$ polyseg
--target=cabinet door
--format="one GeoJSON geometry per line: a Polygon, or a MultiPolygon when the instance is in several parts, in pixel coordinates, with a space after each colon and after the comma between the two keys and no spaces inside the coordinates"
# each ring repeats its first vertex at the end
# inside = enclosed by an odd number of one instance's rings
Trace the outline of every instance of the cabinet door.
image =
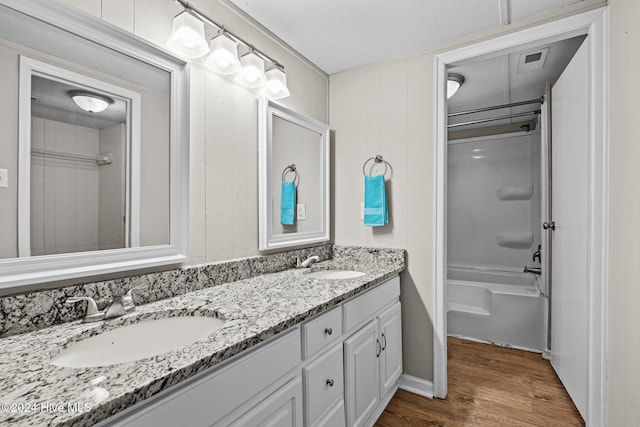
{"type": "Polygon", "coordinates": [[[378,337],[378,320],[373,320],[344,342],[345,366],[345,388],[348,426],[353,427],[363,426],[379,403],[379,359],[381,347],[378,337]]]}
{"type": "Polygon", "coordinates": [[[233,427],[302,427],[302,382],[299,377],[294,379],[279,389],[272,395],[247,412],[237,420],[230,425],[233,427]]]}
{"type": "Polygon", "coordinates": [[[398,302],[378,316],[380,335],[380,339],[382,347],[382,351],[380,355],[380,395],[382,399],[395,385],[397,380],[402,372],[402,342],[401,319],[401,304],[398,302]]]}

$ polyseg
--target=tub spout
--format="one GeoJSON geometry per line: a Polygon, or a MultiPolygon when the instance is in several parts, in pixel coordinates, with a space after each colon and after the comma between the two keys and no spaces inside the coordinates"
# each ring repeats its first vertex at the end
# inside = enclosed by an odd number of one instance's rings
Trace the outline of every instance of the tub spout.
{"type": "Polygon", "coordinates": [[[541,268],[531,267],[525,266],[524,268],[524,272],[527,273],[531,273],[539,275],[541,275],[541,268]]]}

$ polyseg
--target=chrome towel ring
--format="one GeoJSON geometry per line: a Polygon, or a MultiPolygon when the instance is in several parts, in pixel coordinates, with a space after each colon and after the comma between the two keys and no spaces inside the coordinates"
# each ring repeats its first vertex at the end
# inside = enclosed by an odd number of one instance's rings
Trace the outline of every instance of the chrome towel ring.
{"type": "Polygon", "coordinates": [[[296,165],[295,164],[291,164],[287,166],[283,169],[282,176],[282,182],[286,182],[286,178],[287,174],[292,173],[290,172],[294,173],[294,177],[293,181],[297,187],[299,180],[299,178],[296,165]]]}
{"type": "Polygon", "coordinates": [[[371,161],[373,160],[376,164],[383,163],[384,163],[385,169],[383,173],[385,176],[388,170],[389,164],[386,160],[385,161],[382,155],[377,154],[377,155],[371,157],[364,162],[363,167],[362,166],[363,175],[367,176],[366,169],[367,164],[371,161]]]}

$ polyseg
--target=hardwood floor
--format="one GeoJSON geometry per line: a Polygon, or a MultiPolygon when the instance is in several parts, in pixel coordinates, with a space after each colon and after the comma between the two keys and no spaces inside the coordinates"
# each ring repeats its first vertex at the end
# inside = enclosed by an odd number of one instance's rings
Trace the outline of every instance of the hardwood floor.
{"type": "Polygon", "coordinates": [[[537,426],[543,427],[558,426],[584,426],[584,422],[549,363],[538,354],[524,351],[478,343],[454,338],[448,338],[448,395],[446,400],[425,398],[402,390],[398,391],[375,425],[379,427],[422,426],[537,426]]]}

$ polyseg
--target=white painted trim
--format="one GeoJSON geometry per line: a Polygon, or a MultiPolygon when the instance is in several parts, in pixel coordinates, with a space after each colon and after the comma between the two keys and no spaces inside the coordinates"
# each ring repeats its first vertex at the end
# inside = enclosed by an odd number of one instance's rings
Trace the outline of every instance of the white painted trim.
{"type": "Polygon", "coordinates": [[[433,382],[420,378],[406,374],[402,374],[398,380],[398,388],[424,397],[430,398],[434,398],[434,387],[433,382]]]}
{"type": "MultiPolygon", "coordinates": [[[[169,178],[170,204],[169,244],[163,245],[34,257],[26,257],[0,260],[0,288],[13,288],[38,283],[77,278],[87,278],[98,275],[168,265],[177,265],[187,260],[189,223],[189,124],[189,68],[187,63],[166,51],[139,37],[72,8],[57,0],[33,0],[26,2],[19,0],[0,0],[0,4],[87,39],[151,65],[168,73],[171,81],[170,167],[171,173],[169,178]]],[[[25,124],[22,118],[31,117],[22,113],[31,106],[20,103],[20,113],[19,134],[21,138],[30,136],[30,123],[25,124]]],[[[30,144],[23,144],[19,151],[19,161],[22,165],[30,156],[30,144]]],[[[28,168],[21,168],[18,172],[19,186],[27,180],[30,175],[28,168]]],[[[23,194],[17,202],[22,212],[28,211],[28,198],[23,194]]],[[[30,93],[30,85],[23,84],[20,88],[21,93],[30,93]]],[[[22,227],[30,217],[19,215],[19,221],[22,227]]],[[[26,248],[31,243],[21,238],[20,246],[26,248]]],[[[21,255],[25,255],[23,248],[21,255]]]]}
{"type": "Polygon", "coordinates": [[[262,97],[259,102],[259,247],[261,251],[310,245],[330,241],[330,155],[329,128],[326,124],[291,110],[271,100],[262,97]],[[273,197],[270,182],[270,178],[274,172],[271,164],[272,142],[272,129],[273,117],[278,117],[318,134],[321,139],[323,158],[319,160],[322,162],[324,176],[322,180],[323,219],[320,231],[301,232],[278,235],[274,235],[273,230],[272,210],[270,204],[273,197]]]}
{"type": "Polygon", "coordinates": [[[446,82],[446,65],[481,56],[494,56],[540,40],[555,41],[582,34],[589,34],[591,46],[591,68],[590,73],[592,86],[590,144],[591,173],[589,257],[590,295],[589,355],[588,426],[605,426],[606,416],[606,333],[608,253],[608,124],[607,88],[608,68],[608,13],[606,7],[592,10],[446,52],[435,57],[436,77],[436,165],[435,169],[436,187],[435,201],[436,223],[434,262],[435,268],[434,365],[434,396],[443,397],[442,392],[446,392],[446,193],[446,128],[447,122],[444,90],[446,82]]]}
{"type": "Polygon", "coordinates": [[[594,21],[589,30],[591,66],[591,75],[590,142],[590,194],[589,291],[589,318],[588,369],[589,373],[588,380],[587,412],[588,426],[606,426],[606,387],[608,272],[608,252],[609,196],[608,101],[609,97],[608,90],[608,9],[604,9],[600,17],[594,21]]]}
{"type": "Polygon", "coordinates": [[[435,305],[433,343],[434,350],[433,361],[434,365],[433,396],[444,399],[447,395],[447,320],[446,315],[447,287],[445,286],[447,278],[447,243],[446,239],[447,219],[447,183],[446,179],[447,169],[447,117],[446,94],[446,64],[441,58],[436,57],[435,65],[436,87],[436,132],[435,180],[435,200],[434,207],[435,211],[434,268],[434,297],[435,305]]]}

